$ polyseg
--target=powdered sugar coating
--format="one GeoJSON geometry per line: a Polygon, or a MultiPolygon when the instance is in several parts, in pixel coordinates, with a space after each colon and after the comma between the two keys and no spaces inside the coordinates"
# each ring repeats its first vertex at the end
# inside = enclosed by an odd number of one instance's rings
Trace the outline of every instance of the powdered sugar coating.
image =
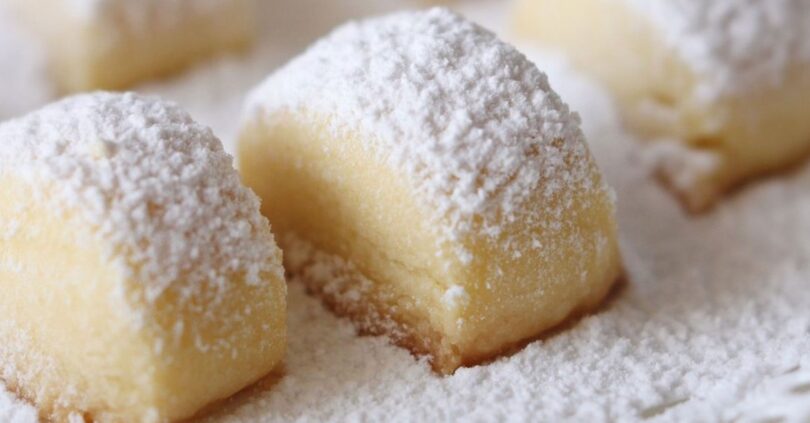
{"type": "Polygon", "coordinates": [[[731,94],[781,83],[792,66],[810,63],[810,2],[803,0],[722,0],[622,0],[627,4],[651,19],[656,28],[660,29],[666,43],[672,48],[678,51],[681,57],[699,76],[700,82],[696,95],[703,99],[713,99],[720,95],[731,94]]]}
{"type": "Polygon", "coordinates": [[[31,406],[26,404],[19,400],[12,394],[8,392],[0,385],[0,421],[11,423],[35,423],[39,421],[36,409],[31,406]]]}
{"type": "MultiPolygon", "coordinates": [[[[210,129],[195,123],[189,115],[173,104],[131,94],[97,93],[72,97],[0,126],[0,178],[5,174],[20,178],[36,187],[54,187],[56,198],[49,202],[57,213],[75,210],[104,242],[110,259],[129,277],[143,285],[145,301],[151,305],[168,290],[175,290],[181,301],[227,292],[235,277],[243,277],[247,284],[259,284],[266,273],[283,277],[278,251],[266,220],[259,212],[259,199],[248,189],[243,187],[228,155],[210,129]]],[[[46,197],[44,193],[34,190],[31,195],[46,197]]]]}
{"type": "MultiPolygon", "coordinates": [[[[328,120],[336,137],[360,132],[362,142],[391,167],[407,176],[425,210],[430,210],[443,241],[456,242],[474,230],[496,237],[502,232],[504,224],[520,219],[537,221],[526,215],[539,206],[524,207],[527,200],[539,190],[547,200],[575,189],[606,189],[602,186],[590,186],[593,167],[579,124],[579,120],[550,88],[546,76],[521,54],[488,31],[447,10],[435,8],[425,12],[407,12],[344,25],[269,78],[251,94],[248,107],[248,119],[289,111],[305,118],[312,115],[328,120]],[[480,217],[481,228],[475,227],[480,217]]],[[[566,201],[560,201],[556,208],[550,214],[564,218],[566,201]]],[[[464,263],[472,258],[461,248],[456,252],[464,263]]]]}
{"type": "MultiPolygon", "coordinates": [[[[810,324],[806,311],[810,301],[810,247],[806,235],[810,229],[810,169],[766,181],[726,202],[716,212],[698,219],[687,219],[641,168],[623,159],[638,147],[631,136],[621,132],[610,97],[554,56],[529,53],[549,73],[555,88],[584,117],[584,126],[598,160],[623,200],[619,212],[625,235],[623,245],[631,281],[629,293],[617,299],[618,309],[595,315],[588,321],[493,365],[460,370],[453,378],[437,378],[426,364],[416,365],[407,351],[390,346],[385,338],[356,337],[354,326],[326,310],[297,283],[292,283],[289,302],[291,339],[286,362],[287,375],[268,390],[239,397],[221,410],[211,422],[368,421],[425,420],[526,421],[639,421],[643,410],[652,410],[651,422],[694,421],[761,421],[765,410],[784,406],[786,398],[769,389],[773,375],[793,368],[797,356],[804,360],[803,373],[810,374],[810,324]],[[736,411],[753,411],[751,418],[736,411]],[[734,411],[723,419],[724,410],[734,411]]],[[[179,100],[199,119],[205,117],[228,146],[232,120],[236,120],[244,84],[287,58],[279,50],[279,34],[302,37],[323,33],[323,27],[350,13],[379,13],[382,3],[397,7],[406,1],[352,0],[289,0],[284,16],[269,6],[261,19],[274,29],[265,36],[263,49],[248,63],[225,58],[151,90],[179,100]],[[310,20],[313,5],[327,9],[328,22],[310,20]]],[[[453,2],[494,29],[508,35],[506,9],[501,0],[453,2]]],[[[23,404],[13,405],[0,399],[0,421],[12,413],[28,413],[23,404]]],[[[784,421],[810,421],[810,411],[801,416],[784,421]]]]}

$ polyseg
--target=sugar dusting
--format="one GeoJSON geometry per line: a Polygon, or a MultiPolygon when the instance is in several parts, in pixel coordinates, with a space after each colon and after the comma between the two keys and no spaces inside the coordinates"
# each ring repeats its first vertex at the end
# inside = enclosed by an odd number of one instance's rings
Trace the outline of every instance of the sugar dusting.
{"type": "MultiPolygon", "coordinates": [[[[461,370],[454,377],[438,378],[422,363],[380,338],[358,338],[349,322],[335,318],[293,283],[290,294],[290,350],[286,360],[286,376],[273,386],[241,395],[206,420],[216,422],[360,420],[381,421],[400,419],[449,420],[470,417],[477,421],[521,420],[636,421],[773,421],[801,422],[810,420],[807,385],[810,380],[810,288],[810,243],[805,239],[810,227],[810,168],[752,185],[705,217],[694,219],[682,215],[677,204],[635,164],[632,140],[618,128],[615,113],[603,92],[579,78],[556,58],[531,54],[550,76],[554,87],[583,117],[583,127],[600,164],[619,196],[619,215],[630,285],[608,308],[558,335],[489,366],[461,370]]],[[[229,94],[228,86],[242,87],[240,76],[252,77],[265,72],[268,64],[281,64],[290,51],[280,53],[264,48],[258,57],[200,69],[188,77],[148,89],[187,101],[186,105],[228,133],[239,114],[238,102],[228,95],[241,97],[243,90],[229,94]],[[233,78],[220,78],[222,67],[235,74],[233,78]],[[202,92],[222,92],[224,97],[198,96],[202,92]]],[[[300,13],[282,17],[268,11],[266,19],[280,33],[302,30],[301,19],[311,19],[312,10],[325,7],[323,0],[299,0],[300,13]]],[[[482,1],[463,6],[470,16],[499,29],[503,8],[498,1],[482,1]]],[[[0,392],[0,421],[16,412],[23,423],[35,421],[31,408],[0,392]]],[[[359,0],[335,1],[329,12],[354,6],[359,0]]],[[[267,37],[268,46],[279,37],[267,37]]],[[[375,0],[368,7],[383,3],[375,0]]]]}
{"type": "Polygon", "coordinates": [[[28,423],[37,421],[37,413],[35,408],[19,400],[12,394],[8,392],[0,385],[0,421],[8,423],[28,423]]]}
{"type": "MultiPolygon", "coordinates": [[[[269,78],[251,94],[248,104],[248,118],[288,112],[328,119],[337,136],[358,131],[365,146],[409,180],[444,242],[453,242],[461,262],[469,262],[472,256],[455,243],[473,230],[496,238],[503,233],[503,225],[519,220],[535,226],[539,220],[545,231],[557,231],[572,202],[569,197],[573,191],[587,191],[583,198],[604,197],[606,188],[592,179],[593,169],[577,117],[549,86],[546,75],[512,47],[498,40],[493,33],[441,7],[426,11],[398,13],[380,18],[348,23],[333,32],[269,78]],[[543,223],[535,211],[542,207],[552,208],[550,215],[560,218],[543,223]],[[526,201],[542,192],[538,204],[526,205],[526,201]]],[[[519,243],[510,238],[500,239],[506,249],[519,243]]]]}
{"type": "Polygon", "coordinates": [[[686,64],[700,75],[700,84],[696,93],[699,98],[711,99],[718,95],[730,94],[781,83],[795,66],[810,66],[810,2],[803,0],[723,0],[623,0],[637,10],[650,17],[670,47],[678,51],[686,64]]]}
{"type": "Polygon", "coordinates": [[[41,196],[58,211],[76,209],[104,242],[109,259],[118,265],[124,275],[143,284],[144,301],[149,306],[171,289],[181,301],[210,298],[227,291],[234,277],[242,277],[249,284],[259,283],[264,273],[281,274],[278,252],[265,219],[259,213],[259,200],[251,191],[243,187],[228,155],[210,129],[194,122],[189,115],[174,104],[132,94],[95,93],[68,98],[27,115],[0,125],[0,174],[9,174],[35,186],[56,187],[54,192],[32,190],[31,196],[41,196]]]}
{"type": "Polygon", "coordinates": [[[810,248],[805,235],[809,229],[810,168],[790,177],[765,182],[732,199],[707,217],[696,219],[683,215],[678,206],[638,165],[633,152],[634,141],[620,129],[604,93],[541,56],[559,77],[559,86],[585,115],[586,130],[611,182],[617,186],[630,284],[607,308],[547,340],[535,342],[517,354],[486,366],[459,370],[453,377],[441,378],[431,373],[428,366],[379,338],[358,338],[349,322],[335,318],[304,293],[300,283],[292,282],[290,296],[290,333],[294,333],[286,363],[288,375],[271,388],[240,397],[207,420],[213,422],[290,421],[449,421],[752,421],[763,416],[799,423],[810,418],[806,385],[810,377],[810,315],[806,312],[810,299],[806,281],[810,278],[810,248]]]}

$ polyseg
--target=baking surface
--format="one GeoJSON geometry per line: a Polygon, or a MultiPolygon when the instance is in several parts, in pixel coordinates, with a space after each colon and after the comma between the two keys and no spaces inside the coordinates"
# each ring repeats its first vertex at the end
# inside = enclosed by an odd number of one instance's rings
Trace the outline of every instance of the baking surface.
{"type": "MultiPolygon", "coordinates": [[[[623,252],[630,280],[598,313],[492,364],[458,371],[453,377],[436,377],[425,362],[415,360],[405,351],[388,345],[383,338],[356,337],[349,322],[332,317],[293,280],[290,291],[290,344],[282,379],[269,380],[231,399],[202,419],[212,422],[363,420],[374,421],[520,420],[637,421],[757,421],[782,418],[786,421],[810,421],[810,238],[810,164],[747,186],[705,217],[686,217],[672,198],[653,182],[639,157],[636,141],[622,130],[609,97],[601,89],[569,68],[559,56],[516,42],[551,78],[552,87],[583,117],[583,126],[598,160],[618,195],[623,252]]],[[[388,0],[265,0],[261,43],[247,56],[226,58],[203,65],[173,79],[140,87],[136,90],[178,101],[200,122],[210,125],[232,152],[242,102],[248,89],[331,28],[346,19],[415,6],[415,2],[388,0]]],[[[0,12],[0,118],[8,118],[47,102],[51,91],[40,51],[14,25],[8,16],[0,12]]],[[[458,10],[515,42],[508,29],[508,2],[495,0],[458,1],[458,10]]],[[[0,389],[0,421],[35,422],[34,410],[0,389]]]]}

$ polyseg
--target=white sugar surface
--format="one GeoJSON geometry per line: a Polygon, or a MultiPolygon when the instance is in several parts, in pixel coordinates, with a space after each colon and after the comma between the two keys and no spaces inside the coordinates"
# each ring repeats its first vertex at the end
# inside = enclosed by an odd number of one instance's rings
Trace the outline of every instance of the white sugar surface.
{"type": "MultiPolygon", "coordinates": [[[[618,190],[624,253],[631,282],[604,310],[557,335],[488,366],[461,370],[450,378],[439,378],[402,350],[387,345],[382,339],[356,337],[349,323],[333,317],[293,284],[290,294],[290,349],[286,363],[286,376],[272,387],[257,389],[240,396],[207,419],[212,422],[361,420],[390,421],[413,419],[447,421],[466,417],[481,421],[519,420],[542,421],[772,421],[803,422],[810,420],[807,392],[810,379],[810,246],[810,166],[755,184],[734,196],[711,214],[697,219],[684,216],[675,202],[649,178],[634,158],[631,138],[618,127],[615,112],[603,92],[571,71],[558,58],[532,53],[564,100],[582,113],[585,132],[610,184],[618,190]]],[[[245,90],[333,25],[353,14],[375,13],[397,6],[399,2],[302,0],[290,3],[284,14],[266,13],[266,43],[251,57],[219,61],[177,79],[143,88],[179,101],[228,142],[232,142],[245,90]]],[[[503,1],[481,0],[462,5],[463,12],[506,35],[503,1]]],[[[0,392],[0,420],[16,414],[22,422],[34,421],[30,408],[0,392]]],[[[0,104],[10,101],[0,84],[0,104]]]]}
{"type": "Polygon", "coordinates": [[[810,65],[810,2],[803,0],[631,0],[621,0],[651,19],[669,47],[678,52],[680,56],[700,77],[697,95],[702,98],[710,99],[719,95],[728,95],[781,83],[795,67],[810,65]]]}
{"type": "MultiPolygon", "coordinates": [[[[103,241],[111,260],[128,276],[142,282],[146,302],[151,304],[171,289],[184,301],[203,298],[228,290],[233,275],[241,276],[249,284],[258,284],[263,273],[281,274],[276,247],[266,221],[259,213],[259,198],[241,185],[232,160],[210,129],[194,122],[188,114],[173,103],[133,94],[92,93],[71,97],[0,125],[0,176],[11,176],[33,186],[57,188],[43,200],[56,209],[78,210],[85,221],[103,241]]],[[[35,190],[31,195],[37,197],[42,194],[35,190]]]]}
{"type": "MultiPolygon", "coordinates": [[[[397,13],[380,18],[350,23],[340,27],[266,80],[249,97],[246,119],[271,119],[285,112],[298,119],[327,119],[336,137],[361,132],[364,147],[407,178],[435,226],[446,229],[439,233],[443,241],[456,242],[471,231],[480,231],[497,239],[504,225],[520,220],[549,232],[559,229],[570,211],[571,191],[587,191],[585,198],[605,198],[607,188],[592,180],[593,166],[579,126],[579,119],[549,86],[547,79],[526,57],[488,31],[441,7],[425,11],[397,13]],[[542,214],[559,218],[538,223],[540,207],[550,208],[542,214]],[[536,204],[527,205],[527,200],[539,198],[536,204]]],[[[520,243],[513,240],[523,234],[501,239],[504,250],[520,243]]],[[[472,258],[467,251],[456,252],[465,263],[472,258]]]]}
{"type": "Polygon", "coordinates": [[[26,404],[4,389],[0,385],[0,421],[8,423],[28,423],[36,421],[37,416],[36,411],[34,408],[26,404]]]}

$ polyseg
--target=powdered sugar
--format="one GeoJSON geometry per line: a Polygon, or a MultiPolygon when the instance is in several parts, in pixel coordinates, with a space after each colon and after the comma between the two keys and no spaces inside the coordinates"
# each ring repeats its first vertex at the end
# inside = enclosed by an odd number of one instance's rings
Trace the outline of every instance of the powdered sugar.
{"type": "Polygon", "coordinates": [[[698,74],[700,85],[696,94],[701,98],[710,99],[714,97],[781,83],[792,67],[799,65],[810,65],[810,2],[803,0],[723,0],[622,0],[637,10],[650,17],[668,45],[679,52],[683,60],[698,74]]]}
{"type": "Polygon", "coordinates": [[[556,83],[583,111],[595,153],[620,193],[619,215],[624,233],[623,245],[630,283],[605,309],[552,337],[534,343],[518,353],[485,366],[461,369],[446,379],[432,374],[428,366],[379,338],[358,338],[349,322],[331,316],[293,280],[289,297],[291,334],[286,376],[272,387],[240,397],[207,420],[213,422],[298,421],[725,421],[763,415],[785,417],[787,422],[805,422],[810,416],[805,408],[809,396],[794,392],[801,384],[810,365],[810,317],[806,312],[810,299],[810,246],[807,242],[810,171],[759,186],[719,207],[714,214],[696,220],[683,214],[677,204],[649,178],[631,155],[635,142],[619,128],[608,98],[600,90],[571,76],[571,68],[558,67],[556,83]]]}
{"type": "MultiPolygon", "coordinates": [[[[555,58],[531,54],[550,76],[555,89],[583,115],[583,126],[599,163],[619,195],[619,217],[630,284],[604,310],[557,335],[488,366],[460,370],[454,377],[440,378],[400,348],[391,347],[384,338],[357,338],[350,322],[335,318],[293,281],[289,297],[290,348],[285,362],[286,375],[273,385],[236,397],[207,420],[212,422],[457,420],[490,421],[752,421],[761,417],[785,417],[786,422],[810,421],[807,395],[798,394],[810,370],[810,324],[807,313],[810,303],[810,245],[806,239],[810,228],[810,167],[757,184],[730,198],[710,214],[696,219],[682,215],[677,204],[631,160],[636,144],[621,130],[609,97],[555,58]]],[[[234,97],[242,97],[244,82],[268,71],[268,66],[282,63],[295,49],[277,46],[292,38],[299,48],[330,23],[339,23],[332,15],[378,7],[384,2],[399,6],[406,3],[371,0],[295,0],[282,15],[275,6],[261,16],[272,32],[262,43],[267,47],[245,61],[228,61],[150,90],[187,101],[194,114],[208,118],[229,135],[240,112],[234,97]]],[[[498,29],[506,22],[503,3],[498,1],[457,2],[473,17],[498,29]]],[[[31,413],[30,406],[4,402],[0,393],[0,421],[11,413],[31,413]]]]}
{"type": "Polygon", "coordinates": [[[37,413],[34,408],[16,399],[14,395],[5,391],[0,385],[0,421],[8,423],[33,423],[38,421],[37,413]]]}
{"type": "MultiPolygon", "coordinates": [[[[359,131],[361,140],[393,168],[402,171],[417,192],[417,200],[432,216],[436,227],[441,229],[442,242],[459,240],[474,229],[495,237],[501,233],[502,225],[516,220],[539,221],[527,215],[525,201],[540,190],[548,200],[576,189],[605,189],[591,184],[592,164],[579,127],[579,120],[549,87],[546,76],[512,47],[498,40],[493,34],[445,9],[438,8],[423,12],[408,12],[366,21],[349,23],[335,31],[268,79],[249,98],[248,116],[286,111],[328,120],[337,137],[359,131]],[[484,221],[476,227],[477,218],[484,221]]],[[[550,215],[562,217],[568,204],[564,199],[546,207],[557,207],[550,215]]],[[[459,248],[458,255],[463,262],[471,260],[470,254],[459,248]]],[[[550,231],[556,222],[545,222],[550,231]]],[[[506,239],[504,246],[515,244],[506,239]]]]}
{"type": "Polygon", "coordinates": [[[232,159],[209,129],[197,124],[175,105],[130,94],[97,93],[69,98],[24,117],[0,125],[0,174],[11,174],[39,187],[54,187],[57,198],[50,199],[44,190],[33,190],[32,195],[45,197],[56,213],[76,208],[106,244],[109,256],[129,276],[143,284],[146,303],[150,304],[171,288],[182,301],[215,295],[227,291],[233,277],[242,275],[249,284],[260,283],[262,273],[281,275],[283,269],[273,260],[277,252],[265,219],[259,214],[259,201],[254,194],[242,186],[232,166],[232,159]]]}
{"type": "Polygon", "coordinates": [[[453,285],[446,290],[442,297],[442,302],[449,307],[456,307],[463,304],[469,300],[469,296],[463,286],[453,285]]]}
{"type": "Polygon", "coordinates": [[[766,383],[752,394],[748,400],[729,410],[724,417],[731,421],[754,422],[774,421],[801,422],[810,420],[810,369],[797,366],[785,369],[783,374],[766,383]]]}

